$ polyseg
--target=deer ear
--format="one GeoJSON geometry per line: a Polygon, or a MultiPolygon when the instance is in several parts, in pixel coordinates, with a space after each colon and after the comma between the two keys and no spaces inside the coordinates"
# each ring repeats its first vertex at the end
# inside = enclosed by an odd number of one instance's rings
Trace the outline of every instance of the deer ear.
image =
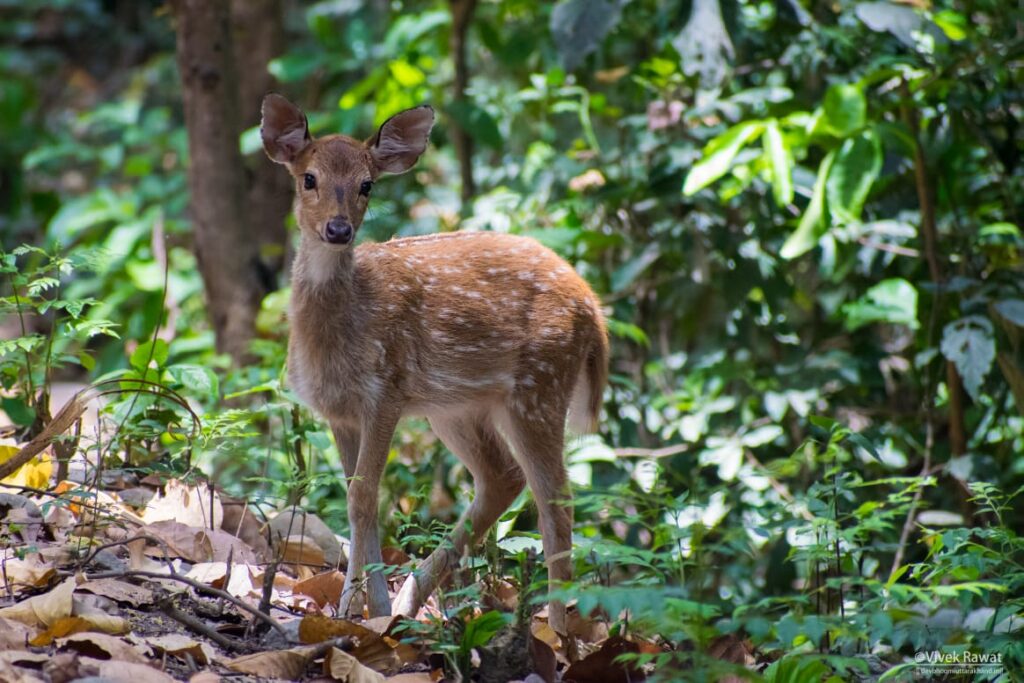
{"type": "Polygon", "coordinates": [[[435,117],[433,108],[428,105],[423,105],[395,114],[385,122],[374,137],[366,142],[378,173],[403,173],[412,167],[425,150],[435,117]]]}
{"type": "Polygon", "coordinates": [[[311,141],[308,129],[307,119],[301,109],[280,95],[272,93],[265,96],[262,103],[262,116],[260,132],[264,148],[268,156],[277,163],[288,164],[292,163],[298,155],[311,141]]]}

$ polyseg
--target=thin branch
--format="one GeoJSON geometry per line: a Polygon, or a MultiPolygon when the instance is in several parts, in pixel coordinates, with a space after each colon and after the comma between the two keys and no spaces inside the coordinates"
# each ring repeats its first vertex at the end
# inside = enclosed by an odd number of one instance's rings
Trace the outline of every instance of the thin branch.
{"type": "Polygon", "coordinates": [[[227,601],[239,609],[250,614],[255,618],[267,624],[281,634],[287,641],[292,642],[287,632],[274,618],[225,591],[204,584],[188,577],[173,573],[167,574],[152,571],[136,570],[125,570],[96,573],[86,575],[90,579],[115,578],[129,579],[134,578],[159,579],[174,581],[188,585],[198,592],[227,601]]]}

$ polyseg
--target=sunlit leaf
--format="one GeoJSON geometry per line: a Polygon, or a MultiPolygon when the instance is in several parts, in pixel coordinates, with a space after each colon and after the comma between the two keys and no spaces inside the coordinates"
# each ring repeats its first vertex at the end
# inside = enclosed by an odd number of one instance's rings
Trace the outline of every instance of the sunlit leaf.
{"type": "Polygon", "coordinates": [[[792,164],[790,154],[780,130],[777,120],[772,119],[766,122],[762,141],[771,172],[773,195],[777,204],[782,207],[793,201],[792,164]]]}
{"type": "Polygon", "coordinates": [[[757,138],[764,130],[764,123],[760,121],[746,121],[732,127],[709,142],[704,151],[703,157],[690,171],[684,183],[683,193],[688,196],[694,194],[722,177],[729,169],[736,155],[744,146],[757,138]]]}
{"type": "Polygon", "coordinates": [[[840,148],[830,170],[826,186],[829,212],[837,219],[846,222],[859,220],[865,202],[873,184],[880,173],[883,162],[881,146],[877,136],[873,131],[868,131],[846,140],[840,148]]]}
{"type": "Polygon", "coordinates": [[[780,254],[783,258],[792,259],[804,254],[815,246],[825,229],[824,217],[826,210],[826,183],[834,158],[834,152],[830,152],[821,162],[815,182],[811,199],[800,220],[796,229],[785,242],[780,250],[780,254]]]}
{"type": "Polygon", "coordinates": [[[914,286],[903,278],[889,278],[873,286],[857,301],[844,305],[842,309],[847,329],[852,331],[872,323],[904,324],[914,329],[918,327],[917,308],[918,293],[914,286]]]}

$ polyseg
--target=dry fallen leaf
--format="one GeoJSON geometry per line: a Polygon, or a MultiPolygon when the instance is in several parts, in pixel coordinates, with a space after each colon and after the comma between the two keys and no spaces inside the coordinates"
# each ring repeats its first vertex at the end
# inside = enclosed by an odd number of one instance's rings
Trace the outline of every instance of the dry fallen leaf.
{"type": "Polygon", "coordinates": [[[44,679],[35,672],[21,668],[0,660],[0,680],[4,683],[44,683],[44,679]]]}
{"type": "Polygon", "coordinates": [[[34,635],[35,630],[24,623],[7,618],[0,617],[0,652],[8,650],[23,649],[27,647],[26,642],[34,635]]]}
{"type": "Polygon", "coordinates": [[[151,652],[149,646],[137,647],[120,638],[106,634],[89,632],[58,639],[56,643],[58,648],[64,650],[70,650],[87,657],[116,660],[122,662],[144,664],[148,663],[148,656],[151,652]]]}
{"type": "Polygon", "coordinates": [[[361,663],[359,659],[333,646],[326,652],[324,660],[324,673],[328,675],[335,680],[344,683],[381,683],[385,680],[384,676],[361,663]]]}
{"type": "Polygon", "coordinates": [[[217,493],[211,491],[205,483],[190,485],[178,480],[170,480],[166,484],[162,495],[158,495],[149,501],[141,516],[148,523],[164,521],[174,521],[189,526],[200,528],[218,528],[223,519],[223,508],[217,493]]]}
{"type": "Polygon", "coordinates": [[[99,660],[83,657],[80,660],[79,672],[101,677],[117,683],[175,683],[175,679],[168,674],[158,670],[148,665],[132,662],[109,660],[99,660]]]}
{"type": "Polygon", "coordinates": [[[337,570],[332,570],[324,573],[317,574],[307,579],[295,583],[292,589],[293,593],[305,595],[313,599],[321,609],[327,605],[337,605],[340,599],[344,583],[345,575],[337,570]]]}
{"type": "Polygon", "coordinates": [[[334,619],[321,615],[307,615],[300,622],[298,631],[300,642],[314,644],[341,637],[350,637],[353,641],[352,655],[365,665],[377,671],[386,671],[394,668],[400,663],[397,651],[398,641],[376,633],[365,626],[341,619],[334,619]]]}
{"type": "Polygon", "coordinates": [[[296,680],[301,678],[309,662],[309,648],[297,648],[288,650],[267,651],[239,657],[225,662],[226,666],[235,671],[259,676],[263,678],[278,678],[288,680],[296,680]]]}
{"type": "Polygon", "coordinates": [[[400,674],[387,678],[386,681],[393,683],[435,683],[435,679],[430,673],[424,672],[420,672],[416,673],[408,673],[400,674]]]}
{"type": "Polygon", "coordinates": [[[639,681],[645,678],[641,670],[633,663],[624,664],[614,661],[618,656],[627,653],[637,653],[641,650],[636,644],[618,636],[613,636],[606,641],[599,650],[579,661],[572,664],[564,673],[562,679],[563,683],[622,683],[626,681],[639,681]]]}
{"type": "Polygon", "coordinates": [[[327,566],[323,549],[310,537],[293,535],[286,538],[278,546],[283,563],[292,564],[294,573],[302,580],[311,577],[314,573],[310,566],[327,566]]]}
{"type": "Polygon", "coordinates": [[[256,590],[252,579],[253,571],[257,568],[244,565],[232,565],[230,580],[227,576],[227,564],[223,562],[207,562],[196,564],[185,576],[214,587],[223,589],[235,597],[248,596],[256,590]]]}
{"type": "Polygon", "coordinates": [[[154,596],[150,589],[113,578],[107,578],[88,581],[78,586],[76,590],[90,593],[108,598],[117,602],[126,604],[136,607],[153,604],[154,596]]]}
{"type": "Polygon", "coordinates": [[[16,593],[29,589],[35,589],[47,586],[55,575],[56,570],[50,563],[42,561],[38,555],[32,554],[23,559],[13,558],[7,559],[4,563],[4,572],[6,580],[5,590],[10,590],[16,593]]]}
{"type": "Polygon", "coordinates": [[[0,617],[11,619],[33,626],[48,627],[61,618],[71,616],[73,603],[72,598],[75,587],[75,580],[72,576],[46,593],[32,597],[0,610],[0,617]]]}
{"type": "Polygon", "coordinates": [[[221,676],[213,671],[204,671],[195,674],[189,679],[189,683],[219,683],[221,680],[221,676]]]}
{"type": "Polygon", "coordinates": [[[269,544],[263,534],[263,524],[258,518],[245,500],[223,497],[222,502],[223,508],[221,529],[241,539],[254,551],[261,562],[273,559],[269,544]]]}
{"type": "MultiPolygon", "coordinates": [[[[186,660],[190,656],[198,665],[207,665],[213,662],[215,655],[213,649],[209,644],[199,642],[181,634],[165,634],[167,635],[145,637],[142,641],[159,652],[165,653],[186,660]]],[[[194,676],[191,683],[194,683],[194,676]]]]}
{"type": "Polygon", "coordinates": [[[29,642],[32,646],[39,647],[49,646],[55,639],[91,630],[93,625],[87,620],[81,617],[71,616],[57,619],[54,623],[45,630],[32,638],[29,642]]]}

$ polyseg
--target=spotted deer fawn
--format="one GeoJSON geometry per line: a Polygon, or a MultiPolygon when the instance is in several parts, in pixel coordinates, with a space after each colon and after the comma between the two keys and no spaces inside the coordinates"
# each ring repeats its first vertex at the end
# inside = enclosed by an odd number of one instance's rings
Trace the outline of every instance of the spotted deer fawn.
{"type": "MultiPolygon", "coordinates": [[[[593,291],[566,262],[530,238],[485,232],[460,232],[353,245],[377,177],[408,171],[425,150],[435,113],[425,105],[392,116],[365,142],[338,134],[312,138],[302,110],[274,93],[263,100],[261,137],[268,156],[289,170],[296,183],[295,213],[301,237],[292,272],[288,377],[293,390],[329,422],[341,454],[348,487],[351,551],[340,608],[344,614],[360,610],[364,596],[370,615],[414,614],[457,562],[466,545],[481,539],[528,483],[536,502],[550,581],[570,580],[572,511],[563,451],[566,423],[577,433],[595,428],[607,375],[608,344],[604,319],[593,291]],[[364,577],[364,565],[382,563],[378,526],[378,490],[396,424],[403,415],[426,416],[434,432],[471,472],[476,494],[448,539],[407,578],[391,606],[383,573],[374,570],[364,577]]],[[[565,606],[554,600],[548,609],[555,632],[565,633],[565,606]]]]}

